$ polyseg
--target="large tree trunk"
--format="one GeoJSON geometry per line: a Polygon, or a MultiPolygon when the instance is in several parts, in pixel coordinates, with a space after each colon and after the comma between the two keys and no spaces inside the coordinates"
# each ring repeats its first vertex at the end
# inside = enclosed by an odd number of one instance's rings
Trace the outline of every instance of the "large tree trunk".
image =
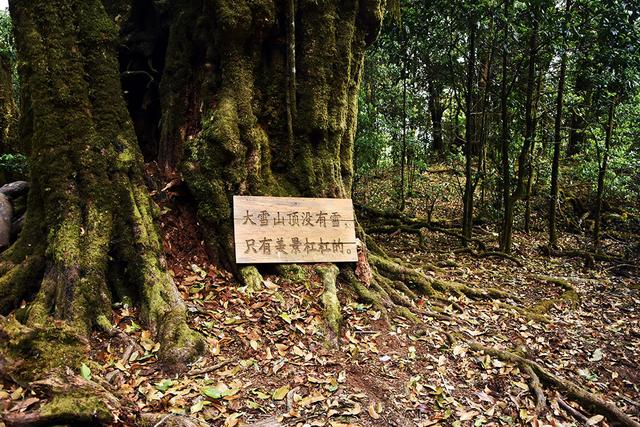
{"type": "Polygon", "coordinates": [[[12,59],[6,54],[0,54],[0,153],[5,153],[16,148],[14,139],[15,133],[15,127],[18,117],[16,104],[13,91],[12,67],[13,63],[12,59]]]}
{"type": "Polygon", "coordinates": [[[280,196],[350,197],[353,173],[352,156],[357,114],[357,97],[365,47],[375,39],[381,26],[383,1],[330,1],[298,0],[294,6],[295,14],[290,12],[286,2],[221,0],[204,2],[182,0],[174,2],[166,56],[166,64],[161,82],[162,126],[159,161],[162,168],[170,173],[179,168],[198,203],[199,219],[212,254],[227,267],[233,267],[232,250],[232,196],[242,194],[280,196]]]}
{"type": "MultiPolygon", "coordinates": [[[[32,300],[27,308],[26,323],[31,328],[48,328],[51,317],[61,320],[80,336],[85,335],[95,326],[109,327],[112,300],[129,296],[140,305],[142,318],[162,343],[161,354],[167,362],[182,362],[203,350],[203,340],[187,327],[185,306],[165,268],[161,245],[153,222],[154,208],[143,182],[142,158],[121,91],[116,54],[118,29],[99,0],[61,0],[42,2],[11,0],[10,5],[20,63],[21,88],[23,92],[21,136],[29,157],[31,181],[26,222],[17,242],[2,255],[0,262],[0,311],[5,313],[15,308],[23,299],[32,300]]],[[[77,361],[59,359],[58,363],[72,364],[77,361]]]]}

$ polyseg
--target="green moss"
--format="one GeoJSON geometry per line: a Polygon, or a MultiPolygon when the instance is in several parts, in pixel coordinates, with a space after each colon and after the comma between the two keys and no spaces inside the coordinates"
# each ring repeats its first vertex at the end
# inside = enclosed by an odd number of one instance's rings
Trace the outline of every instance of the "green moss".
{"type": "Polygon", "coordinates": [[[401,306],[397,306],[394,308],[394,312],[398,315],[414,323],[418,323],[419,319],[409,308],[401,306]]]}
{"type": "Polygon", "coordinates": [[[297,284],[307,283],[309,280],[307,272],[303,267],[297,264],[279,264],[276,268],[277,272],[282,278],[291,282],[297,284]]]}
{"type": "Polygon", "coordinates": [[[44,417],[52,416],[50,417],[65,415],[69,416],[73,415],[76,418],[100,420],[103,422],[109,422],[113,420],[112,412],[103,400],[98,396],[81,392],[59,395],[54,395],[51,401],[47,403],[40,408],[40,414],[44,417]]]}
{"type": "Polygon", "coordinates": [[[231,254],[231,196],[241,194],[283,196],[349,197],[351,191],[353,151],[357,112],[357,97],[366,38],[373,28],[379,28],[381,1],[371,1],[361,5],[356,2],[320,2],[305,0],[297,4],[296,72],[291,76],[287,63],[288,52],[284,45],[288,39],[285,7],[267,0],[241,1],[217,0],[211,16],[204,16],[186,2],[179,2],[181,13],[172,26],[167,55],[166,73],[171,77],[162,81],[163,109],[172,113],[163,115],[163,135],[169,145],[174,140],[185,142],[184,158],[181,167],[185,180],[198,202],[198,217],[212,229],[209,246],[217,249],[219,259],[231,254]],[[295,87],[296,103],[287,111],[285,98],[291,87],[295,87]],[[204,62],[192,68],[194,52],[206,52],[204,62]],[[288,133],[287,117],[293,117],[293,136],[288,133]],[[184,96],[195,101],[185,109],[184,96]],[[196,127],[195,131],[184,136],[184,130],[196,127]],[[190,111],[197,112],[195,118],[178,119],[194,115],[190,111]]]}
{"type": "Polygon", "coordinates": [[[263,280],[262,276],[256,267],[252,265],[248,266],[245,266],[239,269],[239,273],[242,284],[246,287],[249,292],[252,292],[260,290],[263,288],[263,280]]]}
{"type": "Polygon", "coordinates": [[[180,317],[175,320],[171,321],[164,319],[160,327],[159,339],[161,343],[160,356],[163,362],[170,365],[178,365],[193,360],[196,356],[200,355],[204,352],[206,345],[203,337],[198,333],[190,329],[183,318],[180,317]]]}
{"type": "Polygon", "coordinates": [[[333,264],[316,266],[316,270],[320,276],[323,285],[325,290],[322,296],[322,301],[324,308],[324,318],[330,330],[337,335],[339,331],[342,320],[340,305],[337,295],[336,281],[340,270],[333,264]]]}
{"type": "Polygon", "coordinates": [[[13,316],[1,320],[0,329],[8,338],[0,343],[0,351],[11,360],[21,360],[20,364],[13,368],[12,375],[26,381],[32,381],[54,369],[67,367],[78,368],[82,360],[86,359],[86,343],[82,334],[65,322],[57,324],[53,322],[32,328],[20,324],[13,316]]]}
{"type": "Polygon", "coordinates": [[[545,300],[540,302],[529,309],[532,312],[538,314],[545,314],[556,304],[567,303],[572,308],[576,308],[580,303],[580,298],[574,286],[567,280],[561,278],[543,275],[534,276],[538,280],[554,284],[559,286],[565,291],[558,297],[545,300]]]}

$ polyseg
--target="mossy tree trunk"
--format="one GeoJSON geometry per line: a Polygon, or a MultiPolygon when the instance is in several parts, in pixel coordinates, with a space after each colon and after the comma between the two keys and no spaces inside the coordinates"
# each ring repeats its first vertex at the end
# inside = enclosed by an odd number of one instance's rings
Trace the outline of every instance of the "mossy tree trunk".
{"type": "Polygon", "coordinates": [[[277,2],[270,0],[220,0],[205,2],[183,0],[175,2],[172,9],[164,72],[160,86],[162,110],[159,164],[165,172],[181,171],[198,203],[199,218],[212,253],[227,266],[233,266],[231,196],[240,194],[285,196],[350,197],[353,173],[352,156],[357,114],[357,98],[365,48],[374,40],[380,30],[384,1],[302,0],[277,2]]]}
{"type": "Polygon", "coordinates": [[[15,148],[12,139],[14,135],[18,116],[16,104],[13,91],[13,87],[12,70],[13,62],[8,54],[0,54],[0,153],[5,153],[15,148]]]}
{"type": "Polygon", "coordinates": [[[21,137],[29,158],[31,181],[26,222],[18,241],[0,257],[0,309],[3,314],[15,309],[23,299],[29,300],[24,321],[31,328],[44,328],[51,324],[50,318],[60,319],[79,335],[85,335],[95,326],[107,326],[113,300],[127,296],[140,304],[142,318],[161,340],[163,357],[170,362],[181,362],[202,350],[202,340],[187,327],[184,303],[166,271],[160,243],[153,221],[154,208],[143,182],[142,158],[121,91],[116,53],[118,29],[99,0],[57,0],[44,2],[25,0],[11,0],[10,5],[20,63],[21,88],[23,92],[21,137]]]}

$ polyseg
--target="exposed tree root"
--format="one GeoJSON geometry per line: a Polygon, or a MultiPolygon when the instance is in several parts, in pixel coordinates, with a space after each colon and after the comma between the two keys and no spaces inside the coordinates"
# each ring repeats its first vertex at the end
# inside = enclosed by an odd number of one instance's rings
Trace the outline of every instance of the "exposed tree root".
{"type": "Polygon", "coordinates": [[[404,266],[394,262],[389,259],[371,253],[369,256],[369,261],[372,266],[376,267],[379,273],[391,280],[398,280],[403,282],[410,287],[414,288],[419,294],[433,297],[438,296],[442,297],[442,295],[434,289],[430,280],[423,274],[416,270],[408,268],[404,266]]]}
{"type": "Polygon", "coordinates": [[[365,286],[361,281],[357,279],[352,269],[348,268],[344,268],[341,272],[347,283],[356,294],[363,303],[371,305],[378,308],[384,308],[381,298],[381,296],[365,286]]]}
{"type": "Polygon", "coordinates": [[[570,258],[582,258],[586,268],[593,268],[595,265],[595,261],[612,262],[621,264],[625,263],[625,260],[617,257],[598,252],[593,252],[578,250],[572,250],[560,251],[548,246],[541,246],[540,251],[546,256],[570,258]]]}
{"type": "Polygon", "coordinates": [[[83,378],[67,368],[65,373],[60,370],[56,370],[57,374],[28,384],[29,389],[33,391],[40,397],[46,399],[45,403],[36,410],[28,412],[7,412],[2,415],[2,421],[9,427],[33,427],[57,425],[88,426],[97,426],[110,425],[118,421],[131,425],[154,427],[164,426],[183,427],[205,426],[201,421],[191,417],[171,414],[147,413],[139,413],[137,408],[124,405],[109,384],[104,381],[97,382],[83,378]]]}
{"type": "Polygon", "coordinates": [[[372,225],[366,228],[368,233],[389,234],[400,232],[417,235],[419,239],[420,246],[424,248],[426,247],[425,236],[424,230],[441,233],[456,238],[465,243],[474,243],[480,250],[484,250],[486,248],[486,244],[482,241],[476,238],[467,239],[461,234],[450,229],[440,227],[418,219],[410,219],[410,224],[404,223],[399,220],[392,224],[386,224],[372,225]]]}
{"type": "Polygon", "coordinates": [[[86,356],[88,345],[87,337],[64,322],[54,323],[55,322],[35,327],[29,327],[19,323],[13,315],[7,318],[0,316],[0,355],[4,359],[3,374],[9,377],[18,384],[23,385],[41,378],[56,369],[75,365],[86,356]]]}
{"type": "MultiPolygon", "coordinates": [[[[496,358],[513,363],[519,366],[526,372],[529,370],[535,374],[541,382],[563,393],[573,400],[577,402],[582,406],[607,417],[610,421],[618,423],[626,427],[640,427],[640,423],[623,412],[612,403],[604,400],[599,396],[588,391],[577,384],[559,377],[552,373],[536,362],[513,353],[485,346],[477,342],[468,342],[470,348],[476,351],[481,351],[496,358]]],[[[537,397],[537,393],[534,388],[534,392],[537,397]]]]}
{"type": "Polygon", "coordinates": [[[316,270],[320,276],[324,288],[324,292],[322,296],[322,302],[324,306],[324,317],[330,330],[337,335],[339,334],[340,324],[342,320],[340,305],[337,295],[336,280],[340,270],[333,264],[327,265],[320,265],[316,267],[316,270]]]}
{"type": "Polygon", "coordinates": [[[552,283],[560,286],[565,291],[559,296],[560,297],[544,300],[529,309],[535,313],[542,314],[547,313],[556,303],[567,302],[574,308],[580,303],[580,298],[575,287],[568,281],[564,279],[556,277],[537,275],[535,279],[546,282],[552,283]]]}
{"type": "Polygon", "coordinates": [[[399,230],[405,232],[419,235],[422,243],[423,237],[420,230],[425,228],[431,231],[445,234],[456,238],[465,243],[475,243],[479,249],[484,250],[487,245],[482,241],[475,238],[468,239],[463,235],[436,222],[407,216],[398,212],[383,211],[364,206],[358,206],[358,210],[362,212],[368,217],[374,219],[376,224],[371,224],[367,229],[368,232],[379,233],[393,233],[399,230]]]}
{"type": "Polygon", "coordinates": [[[54,425],[83,425],[94,426],[111,424],[116,420],[122,409],[118,399],[110,392],[100,385],[67,371],[65,375],[55,376],[29,383],[29,387],[40,395],[49,396],[49,401],[35,411],[14,413],[8,412],[3,415],[3,421],[9,427],[45,426],[54,425]]]}
{"type": "Polygon", "coordinates": [[[504,310],[510,311],[514,311],[527,318],[528,319],[544,323],[551,323],[552,321],[549,317],[541,313],[537,313],[531,309],[528,309],[520,307],[500,301],[494,301],[487,304],[492,304],[504,310]]]}
{"type": "Polygon", "coordinates": [[[249,292],[257,291],[263,288],[263,278],[257,268],[253,265],[248,265],[250,266],[245,266],[239,269],[239,274],[241,283],[245,286],[249,292]]]}
{"type": "Polygon", "coordinates": [[[535,412],[537,416],[541,414],[546,410],[546,398],[539,379],[537,375],[530,366],[526,365],[523,369],[529,377],[529,385],[531,389],[536,400],[535,412]]]}
{"type": "Polygon", "coordinates": [[[376,267],[380,274],[391,280],[398,280],[413,288],[421,295],[437,298],[444,298],[447,293],[461,296],[465,296],[472,299],[518,299],[505,292],[494,288],[482,289],[472,288],[466,285],[454,282],[445,281],[428,277],[419,271],[414,269],[409,268],[382,257],[370,253],[369,260],[372,265],[376,267]]]}
{"type": "Polygon", "coordinates": [[[588,418],[584,414],[573,407],[563,400],[561,397],[557,396],[557,400],[560,407],[578,421],[584,425],[587,425],[588,418]]]}
{"type": "Polygon", "coordinates": [[[0,314],[6,314],[14,308],[31,294],[37,290],[37,285],[42,275],[44,267],[44,255],[39,254],[26,257],[26,258],[17,265],[10,261],[5,261],[2,266],[2,271],[0,278],[0,314]]]}
{"type": "Polygon", "coordinates": [[[495,251],[491,250],[479,252],[475,251],[470,248],[462,248],[452,251],[457,254],[464,253],[468,253],[476,258],[484,258],[495,257],[509,260],[517,264],[520,268],[524,266],[522,262],[515,257],[509,254],[499,251],[495,251]]]}

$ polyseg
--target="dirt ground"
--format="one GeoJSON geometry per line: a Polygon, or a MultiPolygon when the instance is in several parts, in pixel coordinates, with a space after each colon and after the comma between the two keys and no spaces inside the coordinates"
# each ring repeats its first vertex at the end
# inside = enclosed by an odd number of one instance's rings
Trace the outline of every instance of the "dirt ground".
{"type": "MultiPolygon", "coordinates": [[[[520,351],[561,377],[573,381],[611,401],[628,414],[640,418],[640,281],[637,275],[616,275],[610,264],[598,263],[594,269],[584,269],[580,259],[543,257],[537,249],[545,237],[541,234],[515,234],[515,255],[523,266],[506,259],[472,257],[465,253],[452,253],[459,243],[440,233],[426,234],[428,251],[420,250],[414,236],[399,234],[374,236],[391,254],[419,267],[427,263],[441,266],[441,271],[424,273],[476,287],[495,287],[513,294],[512,305],[527,308],[551,299],[548,321],[533,320],[494,301],[472,301],[464,297],[451,297],[446,317],[423,316],[416,323],[357,302],[345,286],[338,287],[344,321],[339,337],[331,337],[324,326],[320,297],[324,289],[311,269],[309,282],[293,283],[266,272],[263,290],[251,293],[235,282],[230,273],[209,264],[197,233],[193,211],[166,204],[161,222],[170,269],[188,305],[191,325],[205,336],[210,346],[207,354],[181,375],[162,371],[156,357],[159,346],[137,321],[135,309],[116,307],[113,321],[127,339],[112,341],[98,332],[92,337],[96,351],[86,363],[94,376],[100,376],[113,385],[121,398],[144,412],[163,412],[192,415],[206,425],[233,427],[269,420],[272,425],[299,426],[384,426],[579,425],[586,421],[592,425],[609,425],[603,417],[583,409],[555,390],[544,388],[548,404],[541,414],[534,413],[535,401],[529,385],[529,377],[516,366],[469,348],[464,339],[475,340],[489,347],[520,351]],[[563,278],[576,288],[578,301],[560,298],[564,289],[540,276],[563,278]],[[560,406],[563,401],[584,415],[582,423],[560,406]],[[461,337],[453,346],[448,342],[447,335],[461,337]]],[[[5,385],[0,391],[4,411],[29,410],[39,400],[15,385],[5,385]]],[[[495,241],[495,235],[489,230],[476,230],[482,240],[495,241]]],[[[568,248],[578,243],[572,236],[560,243],[568,248]]],[[[427,299],[418,302],[426,310],[431,302],[427,299]]]]}

